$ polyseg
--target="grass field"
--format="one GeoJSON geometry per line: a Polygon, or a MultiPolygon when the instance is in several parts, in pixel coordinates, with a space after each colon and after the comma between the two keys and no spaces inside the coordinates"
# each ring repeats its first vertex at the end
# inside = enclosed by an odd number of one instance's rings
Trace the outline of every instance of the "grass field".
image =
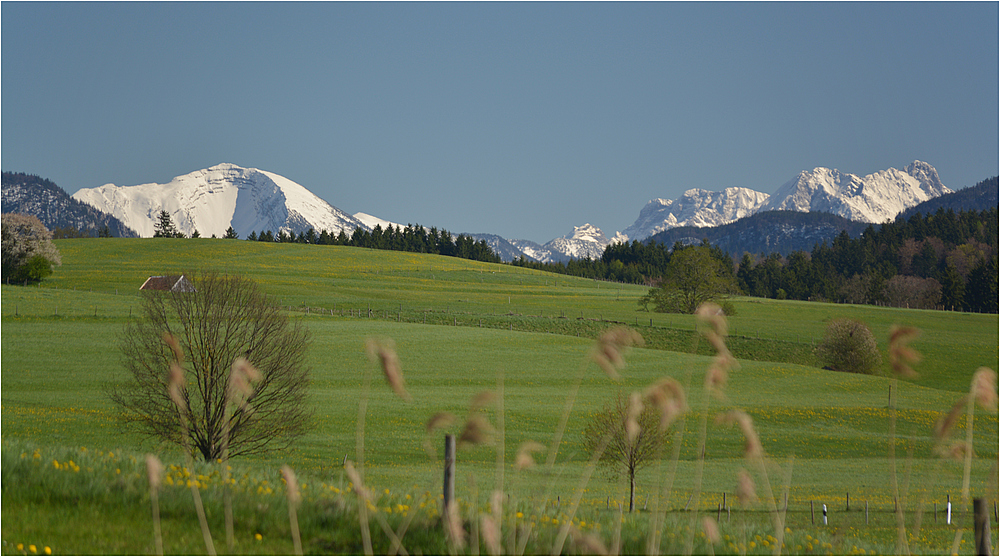
{"type": "MultiPolygon", "coordinates": [[[[138,307],[137,288],[148,276],[209,268],[249,275],[308,325],[314,337],[309,353],[316,428],[290,452],[234,463],[246,483],[237,553],[291,553],[277,467],[286,462],[311,486],[300,514],[307,553],[359,553],[363,550],[341,463],[355,456],[355,433],[364,372],[378,373],[363,351],[366,337],[394,338],[413,403],[400,402],[383,384],[372,384],[365,427],[365,480],[382,498],[376,505],[396,528],[419,504],[436,509],[441,477],[440,433],[430,442],[439,451],[433,458],[424,450],[426,420],[438,410],[465,416],[471,396],[503,383],[503,467],[497,467],[497,444],[459,451],[458,491],[470,514],[486,508],[489,492],[499,483],[520,502],[522,514],[537,524],[525,553],[548,553],[572,497],[582,497],[575,524],[583,532],[598,532],[607,545],[619,538],[624,553],[644,553],[650,509],[619,521],[613,504],[628,493],[622,482],[598,472],[580,493],[577,483],[587,469],[581,434],[588,417],[618,391],[639,390],[666,375],[685,384],[692,409],[684,423],[662,552],[695,552],[772,554],[767,503],[760,501],[747,512],[722,513],[721,527],[729,539],[709,548],[685,505],[698,491],[698,509],[714,518],[724,492],[732,500],[744,441],[738,428],[708,424],[704,462],[698,456],[699,417],[742,407],[752,416],[770,462],[769,478],[776,500],[788,489],[788,553],[893,553],[898,549],[888,447],[895,437],[897,474],[913,553],[949,553],[956,528],[931,514],[961,495],[963,464],[932,455],[932,427],[967,389],[977,366],[997,367],[997,316],[737,298],[729,343],[741,366],[729,376],[726,401],[703,406],[702,382],[712,352],[695,332],[692,317],[638,312],[637,300],[646,289],[442,257],[338,247],[213,240],[58,240],[64,264],[41,287],[2,286],[3,553],[43,553],[46,545],[55,553],[152,553],[151,529],[141,454],[149,450],[181,468],[183,456],[123,428],[104,392],[108,385],[124,379],[116,343],[125,322],[138,307]],[[890,377],[856,375],[820,370],[811,352],[829,320],[843,315],[868,322],[885,353],[890,325],[906,323],[924,332],[912,345],[923,354],[918,380],[897,382],[890,409],[890,377]],[[646,338],[646,348],[631,350],[621,383],[612,382],[586,358],[595,337],[614,323],[631,325],[646,338]],[[513,471],[514,453],[528,439],[549,445],[574,379],[586,367],[552,479],[544,470],[513,471]],[[825,503],[832,511],[826,528],[809,512],[825,503]],[[76,511],[81,502],[106,519],[92,522],[76,511]],[[919,533],[915,526],[919,501],[925,510],[919,533]],[[863,516],[865,501],[872,512],[868,525],[863,516]]],[[[975,419],[971,487],[974,494],[996,500],[997,415],[978,410],[975,419]]],[[[164,499],[164,530],[175,531],[169,553],[200,553],[205,550],[186,489],[164,499]]],[[[448,553],[429,510],[424,527],[403,539],[411,553],[448,553]]],[[[649,505],[672,462],[668,460],[641,473],[638,497],[649,505]]],[[[221,532],[221,519],[211,480],[205,482],[213,533],[221,532]]],[[[373,525],[373,538],[388,552],[386,537],[373,525]]],[[[971,534],[965,534],[959,553],[971,553],[971,534]]],[[[486,414],[495,426],[501,418],[493,408],[486,414]]],[[[204,464],[206,479],[218,471],[204,464]]]]}

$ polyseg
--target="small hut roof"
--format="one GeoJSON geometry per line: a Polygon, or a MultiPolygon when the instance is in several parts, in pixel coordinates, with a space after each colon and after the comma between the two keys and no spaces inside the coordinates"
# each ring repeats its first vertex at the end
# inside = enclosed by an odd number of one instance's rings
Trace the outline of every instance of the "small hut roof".
{"type": "Polygon", "coordinates": [[[154,290],[163,291],[190,292],[195,290],[192,284],[188,281],[184,275],[170,275],[166,276],[152,276],[148,278],[140,288],[140,290],[154,290]]]}

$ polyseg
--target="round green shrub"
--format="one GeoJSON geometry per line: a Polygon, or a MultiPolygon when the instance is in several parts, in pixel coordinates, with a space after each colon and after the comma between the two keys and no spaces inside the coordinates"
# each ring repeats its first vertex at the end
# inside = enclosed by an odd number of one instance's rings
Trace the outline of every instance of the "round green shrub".
{"type": "Polygon", "coordinates": [[[823,364],[835,370],[866,374],[875,374],[881,366],[881,354],[874,336],[868,326],[862,322],[850,319],[842,318],[830,321],[823,339],[816,349],[816,354],[823,364]]]}

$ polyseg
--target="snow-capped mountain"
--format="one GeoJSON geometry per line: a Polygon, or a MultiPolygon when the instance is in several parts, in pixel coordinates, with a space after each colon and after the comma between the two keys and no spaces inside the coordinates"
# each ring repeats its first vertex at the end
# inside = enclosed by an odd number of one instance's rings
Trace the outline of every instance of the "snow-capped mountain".
{"type": "Polygon", "coordinates": [[[610,241],[600,229],[588,223],[581,226],[575,227],[572,233],[552,240],[543,245],[527,240],[516,239],[508,241],[530,258],[542,262],[553,262],[584,258],[599,259],[602,255],[606,246],[615,241],[625,241],[619,233],[610,241]]]}
{"type": "Polygon", "coordinates": [[[152,237],[154,221],[161,210],[167,210],[179,232],[189,235],[196,230],[203,236],[223,236],[230,225],[241,238],[255,231],[265,231],[293,233],[305,232],[310,228],[338,233],[342,228],[349,234],[357,227],[368,228],[364,223],[316,196],[304,187],[286,178],[270,172],[225,163],[177,177],[166,184],[144,184],[132,186],[117,186],[113,184],[79,190],[72,197],[113,215],[144,237],[152,237]]]}
{"type": "Polygon", "coordinates": [[[682,226],[695,226],[702,227],[722,225],[752,214],[770,197],[766,194],[740,187],[731,187],[718,192],[696,189],[687,190],[681,197],[675,200],[659,199],[650,200],[640,212],[638,219],[621,233],[629,239],[644,239],[666,229],[682,226]]]}
{"type": "MultiPolygon", "coordinates": [[[[513,244],[513,242],[495,234],[478,233],[466,234],[477,242],[484,241],[503,262],[510,262],[522,256],[526,256],[523,250],[513,244]]],[[[529,256],[529,259],[535,259],[529,256]]]]}
{"type": "Polygon", "coordinates": [[[353,217],[361,222],[369,229],[373,229],[377,225],[381,227],[384,231],[390,225],[398,229],[402,229],[406,227],[400,224],[385,220],[375,216],[362,212],[358,212],[353,215],[353,217]]]}
{"type": "Polygon", "coordinates": [[[760,210],[786,210],[822,212],[832,213],[855,221],[878,223],[888,221],[907,208],[952,191],[942,184],[934,167],[921,161],[915,161],[901,170],[892,168],[862,177],[832,169],[818,167],[809,172],[803,171],[776,191],[760,210]]]}
{"type": "Polygon", "coordinates": [[[942,184],[934,167],[924,162],[915,161],[901,170],[892,168],[862,177],[823,167],[801,172],[770,196],[747,188],[733,187],[717,192],[695,189],[689,190],[676,200],[653,199],[641,210],[638,219],[622,233],[630,239],[642,240],[664,230],[684,226],[706,227],[723,225],[763,211],[780,210],[827,212],[855,221],[877,223],[891,219],[908,208],[951,191],[942,184]]]}

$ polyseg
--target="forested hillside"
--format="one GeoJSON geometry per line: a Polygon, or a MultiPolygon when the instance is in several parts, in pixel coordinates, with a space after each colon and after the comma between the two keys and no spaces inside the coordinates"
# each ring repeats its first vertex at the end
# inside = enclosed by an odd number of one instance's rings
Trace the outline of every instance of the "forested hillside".
{"type": "Polygon", "coordinates": [[[856,240],[843,233],[830,244],[818,245],[811,253],[797,252],[786,258],[774,255],[759,259],[744,253],[736,275],[742,290],[750,295],[774,298],[811,299],[908,307],[955,309],[984,312],[997,312],[997,291],[998,209],[983,211],[956,211],[940,209],[932,215],[916,214],[907,219],[870,227],[856,240]]]}
{"type": "Polygon", "coordinates": [[[251,233],[247,240],[256,241],[292,242],[325,245],[337,245],[444,255],[473,260],[497,263],[502,262],[485,241],[477,241],[464,233],[454,237],[448,230],[439,230],[435,227],[427,229],[419,225],[408,225],[404,228],[388,225],[384,230],[377,223],[371,232],[358,228],[349,236],[342,230],[336,235],[324,230],[317,234],[313,229],[295,236],[289,235],[282,231],[274,235],[271,230],[251,233]]]}
{"type": "Polygon", "coordinates": [[[1000,202],[1000,193],[998,193],[998,176],[982,181],[973,186],[959,190],[928,200],[908,209],[899,215],[897,219],[907,219],[918,212],[926,215],[934,213],[939,209],[951,209],[955,211],[966,210],[984,210],[997,207],[1000,202]]]}
{"type": "Polygon", "coordinates": [[[72,198],[60,187],[49,180],[34,175],[4,171],[2,175],[2,198],[3,212],[27,214],[37,217],[53,234],[55,238],[97,236],[136,237],[137,233],[123,224],[120,220],[89,205],[72,198]]]}
{"type": "MultiPolygon", "coordinates": [[[[984,211],[958,211],[940,209],[932,215],[915,214],[907,219],[879,225],[869,225],[858,238],[851,238],[845,229],[829,243],[824,242],[809,251],[798,250],[785,257],[777,253],[765,256],[746,253],[736,257],[738,264],[732,267],[741,290],[747,295],[779,299],[819,300],[851,303],[892,305],[902,307],[949,309],[997,313],[998,209],[994,208],[984,211]]],[[[653,241],[648,244],[636,242],[609,246],[600,260],[581,260],[552,264],[531,263],[520,258],[512,264],[572,275],[624,282],[652,284],[663,275],[673,250],[685,248],[680,241],[671,246],[653,241]]],[[[713,252],[726,253],[720,246],[712,245],[713,252]]]]}
{"type": "Polygon", "coordinates": [[[747,252],[755,254],[766,254],[775,253],[787,255],[797,251],[809,251],[824,241],[831,241],[840,233],[846,231],[853,239],[866,229],[866,223],[856,222],[831,213],[782,210],[761,212],[721,226],[707,227],[686,226],[673,228],[657,233],[648,240],[671,246],[678,241],[685,244],[700,243],[705,240],[729,253],[740,254],[747,252]]]}

